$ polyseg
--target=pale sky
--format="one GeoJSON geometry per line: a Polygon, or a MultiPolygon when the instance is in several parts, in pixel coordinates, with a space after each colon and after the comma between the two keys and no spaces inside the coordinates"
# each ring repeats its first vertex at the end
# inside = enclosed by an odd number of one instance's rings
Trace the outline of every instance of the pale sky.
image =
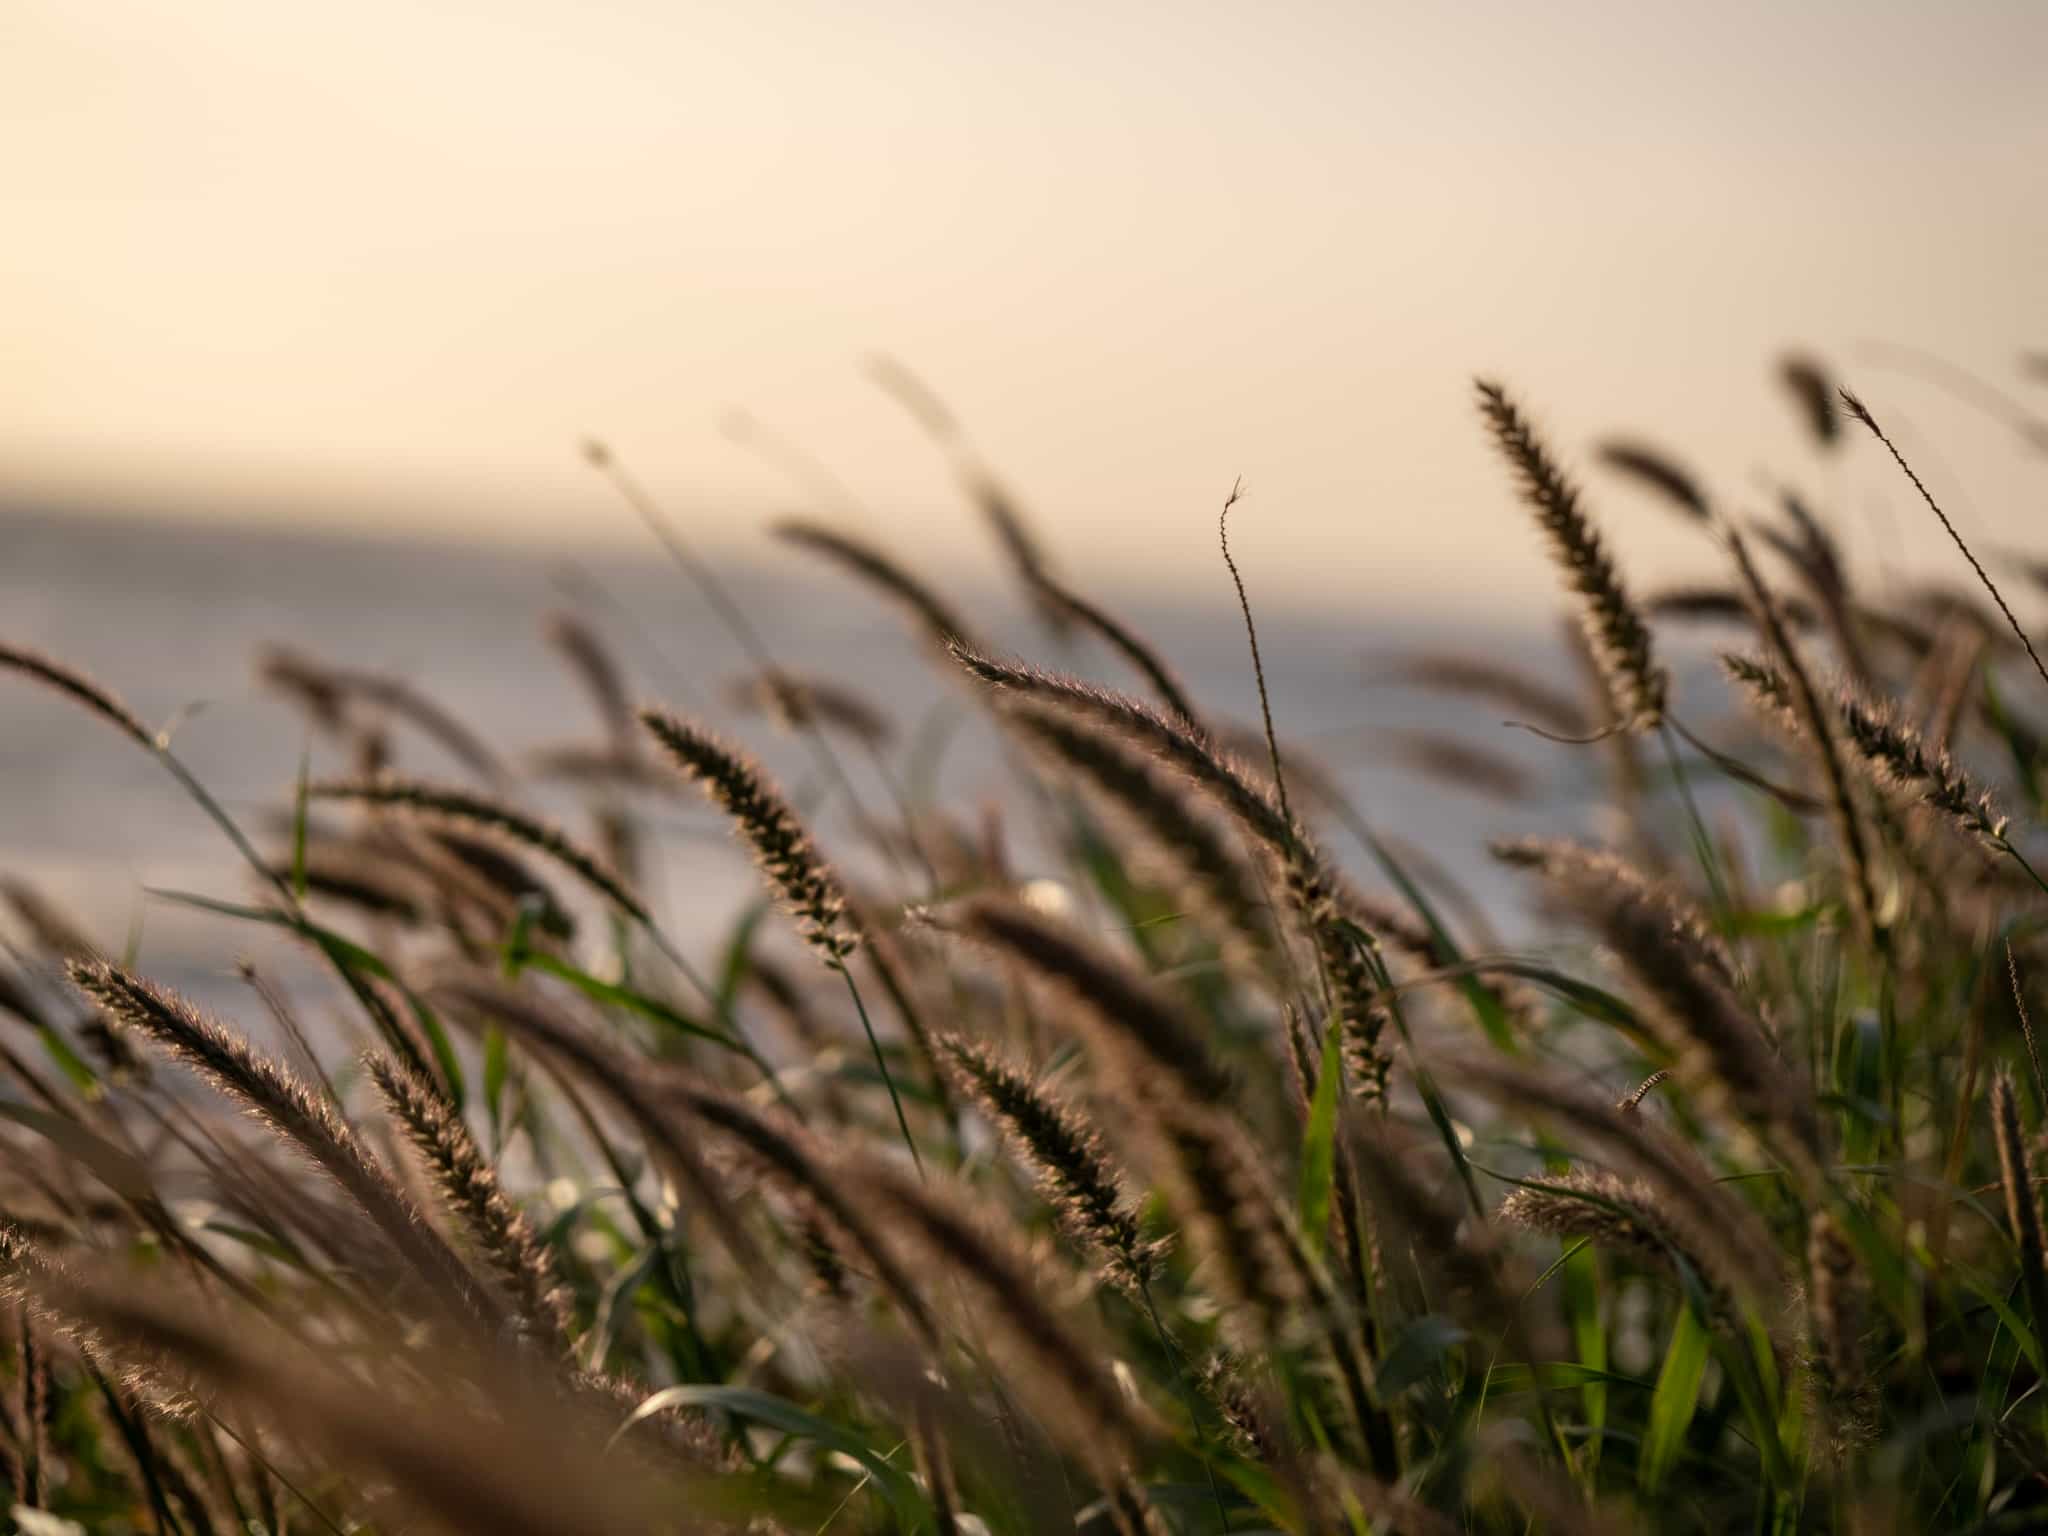
{"type": "MultiPolygon", "coordinates": [[[[2019,376],[2016,355],[2048,341],[2048,3],[1801,3],[1169,4],[424,0],[5,0],[0,41],[0,502],[51,499],[130,510],[332,519],[546,538],[638,538],[574,455],[584,433],[606,436],[703,536],[746,544],[800,493],[719,431],[722,412],[743,406],[828,464],[906,547],[941,561],[984,549],[937,456],[860,367],[877,350],[903,358],[945,395],[1073,570],[1214,578],[1213,509],[1238,474],[1249,484],[1239,548],[1264,576],[1369,603],[1454,582],[1489,593],[1540,567],[1468,408],[1473,372],[1505,376],[1574,454],[1609,429],[1648,434],[1680,450],[1736,498],[1769,466],[1832,498],[1852,533],[1880,495],[1909,523],[1896,482],[1860,443],[1841,472],[1816,465],[1770,377],[1781,346],[1813,347],[1927,446],[1926,473],[1986,539],[2024,541],[2039,524],[2048,459],[1925,383],[1860,358],[1869,338],[1928,346],[2048,409],[2048,390],[2019,376]]],[[[1651,561],[1682,535],[1626,490],[1594,479],[1623,543],[1651,561]]]]}

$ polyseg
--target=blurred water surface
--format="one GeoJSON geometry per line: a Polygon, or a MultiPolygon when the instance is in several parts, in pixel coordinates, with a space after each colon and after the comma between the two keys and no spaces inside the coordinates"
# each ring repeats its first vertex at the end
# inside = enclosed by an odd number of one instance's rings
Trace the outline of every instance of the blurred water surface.
{"type": "MultiPolygon", "coordinates": [[[[239,819],[277,844],[302,750],[319,774],[348,768],[287,701],[257,684],[251,658],[279,641],[324,661],[394,673],[432,694],[510,760],[544,744],[597,739],[592,706],[541,636],[548,610],[573,609],[608,637],[637,694],[710,719],[760,753],[800,798],[816,792],[811,755],[761,720],[736,715],[722,695],[746,665],[736,642],[660,552],[588,557],[283,530],[110,520],[19,512],[0,517],[0,633],[88,668],[154,725],[177,718],[176,748],[239,819]]],[[[1387,682],[1384,667],[1397,652],[1442,647],[1498,657],[1573,684],[1554,609],[1541,608],[1482,627],[1386,619],[1393,606],[1366,590],[1342,613],[1262,600],[1251,578],[1279,730],[1312,749],[1378,830],[1492,907],[1507,888],[1484,854],[1489,836],[1587,827],[1598,757],[1501,728],[1500,710],[1387,682]],[[1401,732],[1448,732],[1511,761],[1530,777],[1519,803],[1479,793],[1403,757],[1401,732]]],[[[254,888],[222,838],[146,756],[62,699],[18,679],[0,679],[0,866],[47,889],[109,947],[133,939],[156,973],[211,991],[231,959],[265,940],[246,926],[184,911],[144,894],[158,886],[242,899],[254,888]]],[[[833,676],[880,702],[898,724],[897,772],[924,780],[938,802],[970,818],[999,804],[1022,875],[1047,869],[1023,800],[965,686],[935,666],[890,608],[837,573],[792,553],[772,567],[725,566],[721,573],[784,667],[833,676]]],[[[1258,709],[1240,618],[1224,571],[1202,590],[1165,595],[1074,559],[1072,579],[1163,650],[1213,715],[1250,723],[1258,709]]],[[[663,919],[690,948],[711,946],[753,887],[746,865],[711,812],[679,800],[648,802],[663,919]]],[[[1025,656],[1134,688],[1116,658],[1083,641],[1063,649],[1044,634],[993,565],[985,576],[950,582],[949,594],[984,631],[1025,656]]],[[[840,806],[820,809],[821,840],[850,866],[873,869],[840,806]]],[[[401,728],[399,767],[440,777],[460,771],[436,746],[401,728]]],[[[1368,884],[1379,884],[1355,837],[1333,826],[1326,840],[1368,884]]],[[[536,788],[536,803],[578,826],[577,801],[536,788]]],[[[881,802],[879,782],[856,765],[856,779],[881,802]]]]}

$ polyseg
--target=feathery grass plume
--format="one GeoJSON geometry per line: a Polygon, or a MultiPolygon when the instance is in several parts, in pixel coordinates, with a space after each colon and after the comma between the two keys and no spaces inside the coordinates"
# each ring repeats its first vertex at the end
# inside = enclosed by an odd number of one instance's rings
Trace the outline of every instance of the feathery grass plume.
{"type": "Polygon", "coordinates": [[[324,664],[286,647],[272,646],[259,655],[257,666],[259,680],[301,698],[316,721],[330,729],[342,729],[349,701],[358,701],[410,722],[478,776],[497,786],[509,781],[504,765],[481,737],[411,683],[400,678],[324,664]]]}
{"type": "Polygon", "coordinates": [[[1608,467],[1660,495],[1682,513],[1697,520],[1704,520],[1711,515],[1710,505],[1694,477],[1665,453],[1646,444],[1615,439],[1601,443],[1597,451],[1599,459],[1608,467]]]}
{"type": "Polygon", "coordinates": [[[1839,397],[1850,415],[1865,426],[1886,449],[1969,564],[1980,582],[1992,598],[2004,620],[2025,650],[2037,673],[2048,684],[2048,671],[2026,631],[2019,623],[2000,591],[1943,510],[1862,401],[1848,390],[1839,390],[1839,397]]]}
{"type": "Polygon", "coordinates": [[[1204,1045],[1201,1030],[1160,986],[1061,925],[1008,898],[986,895],[963,899],[926,919],[940,931],[959,934],[1019,959],[1076,1004],[1076,1017],[1087,1025],[1090,1040],[1105,1047],[1136,1081],[1126,1086],[1141,1087],[1144,1080],[1164,1079],[1175,1085],[1175,1091],[1196,1103],[1227,1102],[1237,1089],[1204,1045]]]}
{"type": "Polygon", "coordinates": [[[63,694],[117,728],[147,750],[157,750],[157,738],[117,696],[83,672],[39,651],[0,642],[0,669],[14,670],[63,694]]]}
{"type": "Polygon", "coordinates": [[[1695,1225],[1685,1208],[1665,1199],[1644,1179],[1624,1178],[1602,1169],[1526,1179],[1503,1201],[1497,1212],[1501,1220],[1525,1229],[1568,1240],[1582,1239],[1631,1253],[1655,1268],[1675,1274],[1681,1264],[1697,1278],[1717,1320],[1740,1321],[1731,1299],[1742,1290],[1744,1276],[1728,1260],[1725,1234],[1695,1225]]]}
{"type": "Polygon", "coordinates": [[[732,680],[725,689],[725,700],[736,709],[765,716],[787,730],[831,728],[842,732],[869,748],[883,748],[895,734],[891,723],[881,708],[850,688],[822,677],[803,676],[777,667],[732,680]]]}
{"type": "Polygon", "coordinates": [[[1478,699],[1510,711],[1558,736],[1584,736],[1593,728],[1576,699],[1533,674],[1490,657],[1455,651],[1422,651],[1396,656],[1375,675],[1416,687],[1478,699]]]}
{"type": "Polygon", "coordinates": [[[949,1032],[936,1041],[963,1091],[997,1123],[1016,1155],[1032,1168],[1040,1188],[1071,1237],[1102,1255],[1104,1277],[1134,1294],[1142,1290],[1155,1272],[1162,1244],[1143,1237],[1137,1213],[1126,1196],[1121,1177],[1107,1159],[1099,1132],[1069,1105],[988,1046],[949,1032]]]}
{"type": "Polygon", "coordinates": [[[1822,450],[1835,448],[1841,437],[1840,417],[1836,409],[1834,386],[1824,365],[1809,355],[1789,352],[1779,362],[1778,375],[1780,382],[1791,396],[1810,434],[1822,450]]]}
{"type": "Polygon", "coordinates": [[[13,1406],[18,1434],[16,1474],[31,1469],[42,1442],[30,1443],[29,1435],[41,1436],[47,1427],[48,1384],[44,1346],[52,1336],[61,1339],[90,1369],[123,1382],[131,1391],[148,1395],[157,1411],[173,1417],[189,1414],[195,1406],[189,1386],[161,1368],[161,1362],[122,1356],[109,1338],[93,1323],[52,1303],[52,1292],[71,1281],[71,1272],[13,1220],[0,1218],[0,1301],[15,1306],[17,1330],[36,1329],[25,1348],[22,1336],[17,1335],[17,1400],[13,1406]],[[37,1361],[45,1362],[41,1384],[32,1379],[29,1368],[37,1361]]]}
{"type": "Polygon", "coordinates": [[[1372,1097],[1382,1093],[1391,1062],[1379,1045],[1380,1020],[1372,1008],[1380,990],[1361,952],[1356,922],[1341,909],[1340,882],[1307,833],[1251,775],[1250,771],[1198,731],[1129,696],[1026,665],[1000,661],[956,643],[950,650],[961,666],[990,686],[1119,732],[1183,774],[1232,813],[1281,865],[1290,897],[1307,930],[1333,997],[1333,1022],[1366,1040],[1374,1068],[1362,1090],[1372,1097]]]}
{"type": "Polygon", "coordinates": [[[1298,833],[1248,767],[1218,747],[1205,732],[1127,695],[1023,663],[1004,661],[960,643],[949,648],[957,664],[987,685],[1015,697],[1055,709],[1119,733],[1142,745],[1214,797],[1277,855],[1283,857],[1298,833]]]}
{"type": "Polygon", "coordinates": [[[1822,1132],[1803,1073],[1774,1050],[1757,1020],[1742,1000],[1734,963],[1701,914],[1672,889],[1645,878],[1619,858],[1570,844],[1532,840],[1496,845],[1496,855],[1509,863],[1538,871],[1611,948],[1650,1003],[1649,1019],[1688,1085],[1712,1101],[1719,1100],[1811,1177],[1823,1159],[1822,1132]]]}
{"type": "Polygon", "coordinates": [[[932,643],[943,649],[956,643],[968,644],[972,633],[953,608],[934,591],[877,548],[848,534],[799,518],[779,523],[771,530],[783,540],[826,557],[876,587],[910,613],[932,643]]]}
{"type": "Polygon", "coordinates": [[[1138,830],[1149,858],[1164,868],[1171,890],[1224,947],[1273,970],[1279,959],[1270,910],[1256,873],[1211,818],[1191,802],[1178,780],[1121,739],[1058,711],[1026,703],[1004,707],[1002,720],[1057,762],[1078,776],[1117,811],[1122,822],[1138,830]]]}
{"type": "Polygon", "coordinates": [[[1498,445],[1516,473],[1523,498],[1534,511],[1570,587],[1580,595],[1582,626],[1599,666],[1617,721],[1629,730],[1650,730],[1663,719],[1668,676],[1655,662],[1650,635],[1619,578],[1599,536],[1580,507],[1577,489],[1568,481],[1500,385],[1482,380],[1477,385],[1480,408],[1498,445]]]}
{"type": "Polygon", "coordinates": [[[651,708],[640,711],[642,725],[667,752],[678,770],[726,812],[752,850],[760,869],[797,922],[802,937],[829,965],[839,966],[858,946],[860,936],[848,917],[845,900],[835,874],[820,855],[781,791],[749,756],[700,727],[651,708]]]}
{"type": "MultiPolygon", "coordinates": [[[[864,938],[863,923],[847,902],[836,875],[817,850],[781,791],[749,756],[700,727],[651,708],[641,711],[641,721],[679,770],[726,812],[754,853],[756,863],[797,923],[800,935],[826,965],[840,973],[853,1000],[890,1099],[901,1134],[914,1159],[919,1156],[893,1075],[846,962],[864,938]]],[[[923,1022],[904,981],[882,945],[870,945],[870,957],[923,1059],[937,1079],[938,1065],[923,1022]]]]}
{"type": "Polygon", "coordinates": [[[1007,1346],[1021,1368],[1012,1378],[1038,1405],[1045,1428],[1105,1480],[1140,1462],[1158,1427],[1141,1401],[1123,1393],[1097,1356],[1044,1304],[1045,1288],[1010,1241],[976,1218],[952,1192],[909,1175],[897,1165],[870,1154],[853,1158],[840,1175],[896,1236],[927,1257],[931,1267],[921,1272],[947,1275],[981,1298],[973,1316],[1007,1346]]]}
{"type": "Polygon", "coordinates": [[[456,1256],[427,1225],[384,1168],[326,1100],[312,1092],[289,1071],[181,999],[106,962],[73,962],[69,969],[74,984],[124,1022],[197,1071],[302,1152],[348,1194],[450,1313],[494,1325],[496,1309],[456,1256]]]}
{"type": "Polygon", "coordinates": [[[390,1057],[370,1052],[362,1062],[386,1106],[426,1166],[444,1203],[463,1220],[471,1238],[515,1303],[521,1321],[539,1337],[566,1350],[574,1322],[569,1295],[556,1274],[553,1258],[524,1214],[505,1194],[497,1174],[446,1097],[390,1057]]]}
{"type": "Polygon", "coordinates": [[[1047,602],[1055,604],[1077,624],[1095,633],[1144,677],[1161,704],[1174,716],[1199,730],[1199,718],[1177,673],[1152,646],[1104,609],[1040,571],[1037,583],[1047,602]]]}
{"type": "Polygon", "coordinates": [[[1797,733],[1798,718],[1794,710],[1791,689],[1782,672],[1766,659],[1737,652],[1722,652],[1719,658],[1723,669],[1730,678],[1744,687],[1758,712],[1788,733],[1797,733]]]}
{"type": "Polygon", "coordinates": [[[545,617],[542,634],[576,676],[592,700],[613,749],[622,756],[631,757],[639,746],[630,699],[615,659],[594,628],[574,613],[556,610],[545,617]]]}
{"type": "Polygon", "coordinates": [[[366,1383],[269,1329],[251,1333],[246,1321],[136,1284],[132,1272],[69,1276],[49,1287],[51,1304],[86,1319],[121,1345],[121,1356],[172,1360],[206,1389],[209,1399],[241,1403],[265,1423],[359,1471],[341,1491],[389,1486],[405,1506],[440,1529],[491,1531],[506,1536],[556,1536],[568,1530],[595,1536],[645,1536],[709,1489],[677,1467],[656,1472],[644,1459],[603,1455],[606,1421],[499,1360],[458,1355],[447,1358],[437,1381],[420,1375],[402,1383],[366,1383]]]}
{"type": "Polygon", "coordinates": [[[1992,1124],[2008,1218],[2018,1252],[2022,1283],[2032,1323],[2037,1332],[2048,1327],[2048,1250],[2044,1241],[2033,1167],[2025,1140],[2017,1099],[2010,1073],[2001,1070],[1994,1080],[1990,1101],[1992,1124]]]}
{"type": "Polygon", "coordinates": [[[1762,578],[1738,529],[1723,523],[1720,532],[1754,608],[1757,624],[1783,673],[1786,689],[1786,705],[1820,772],[1827,809],[1841,850],[1850,914],[1860,934],[1873,942],[1881,940],[1867,834],[1847,777],[1830,710],[1822,698],[1781,615],[1774,594],[1762,578]]]}
{"type": "Polygon", "coordinates": [[[1718,1184],[1711,1169],[1690,1145],[1654,1127],[1639,1110],[1616,1109],[1606,1098],[1554,1075],[1491,1057],[1467,1056],[1439,1065],[1437,1075],[1510,1110],[1587,1139],[1612,1160],[1633,1169],[1651,1186],[1664,1210],[1693,1229],[1713,1235],[1738,1294],[1753,1307],[1776,1307],[1783,1289],[1775,1242],[1755,1211],[1718,1184]]]}
{"type": "Polygon", "coordinates": [[[1845,684],[1837,693],[1837,707],[1848,739],[1868,773],[1882,786],[1913,797],[1941,814],[1960,830],[1995,847],[2003,847],[2006,820],[1997,813],[1990,790],[1979,791],[1962,768],[1944,751],[1928,747],[1916,730],[1899,718],[1894,707],[1872,702],[1845,684]]]}
{"type": "Polygon", "coordinates": [[[308,798],[361,804],[402,811],[498,835],[551,859],[644,926],[652,923],[651,915],[636,895],[593,854],[576,843],[565,832],[502,800],[425,780],[387,777],[362,780],[318,780],[307,785],[308,798]]]}

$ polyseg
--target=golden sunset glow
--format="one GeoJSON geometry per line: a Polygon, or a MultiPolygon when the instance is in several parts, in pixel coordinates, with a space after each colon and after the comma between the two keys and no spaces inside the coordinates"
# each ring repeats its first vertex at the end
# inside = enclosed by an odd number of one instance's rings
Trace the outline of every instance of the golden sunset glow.
{"type": "MultiPolygon", "coordinates": [[[[1946,488],[1990,536],[2019,528],[2035,463],[2013,431],[1858,347],[1911,342],[2003,383],[2044,325],[2047,11],[2033,4],[1048,6],[365,3],[346,7],[15,0],[0,23],[0,86],[12,126],[0,148],[0,495],[19,503],[452,528],[486,536],[633,537],[575,458],[581,435],[604,434],[682,511],[735,539],[804,493],[720,429],[737,407],[799,444],[880,516],[955,556],[982,539],[926,442],[861,371],[876,351],[901,357],[939,388],[1053,539],[1164,570],[1210,566],[1204,523],[1237,474],[1252,488],[1244,538],[1266,567],[1361,597],[1386,572],[1428,587],[1456,568],[1468,590],[1518,578],[1527,544],[1472,535],[1498,526],[1499,493],[1470,433],[1469,376],[1498,371],[1561,412],[1550,423],[1569,446],[1645,424],[1738,497],[1762,470],[1815,474],[1769,375],[1781,347],[1811,346],[1930,445],[1946,488]]],[[[1866,493],[1858,469],[1834,490],[1853,520],[1866,493]]],[[[1658,524],[1632,533],[1651,556],[1678,533],[1658,524]]]]}

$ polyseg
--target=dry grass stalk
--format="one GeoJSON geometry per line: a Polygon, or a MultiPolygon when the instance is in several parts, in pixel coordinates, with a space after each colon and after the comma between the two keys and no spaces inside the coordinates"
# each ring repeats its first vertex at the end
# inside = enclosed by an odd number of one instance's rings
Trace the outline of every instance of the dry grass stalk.
{"type": "Polygon", "coordinates": [[[1940,506],[1862,401],[1844,388],[1838,395],[1849,414],[1868,429],[1886,449],[1969,564],[1978,579],[1995,603],[2006,624],[2024,649],[2038,674],[2048,684],[2048,671],[2025,629],[2021,626],[2001,593],[1940,506]]]}

